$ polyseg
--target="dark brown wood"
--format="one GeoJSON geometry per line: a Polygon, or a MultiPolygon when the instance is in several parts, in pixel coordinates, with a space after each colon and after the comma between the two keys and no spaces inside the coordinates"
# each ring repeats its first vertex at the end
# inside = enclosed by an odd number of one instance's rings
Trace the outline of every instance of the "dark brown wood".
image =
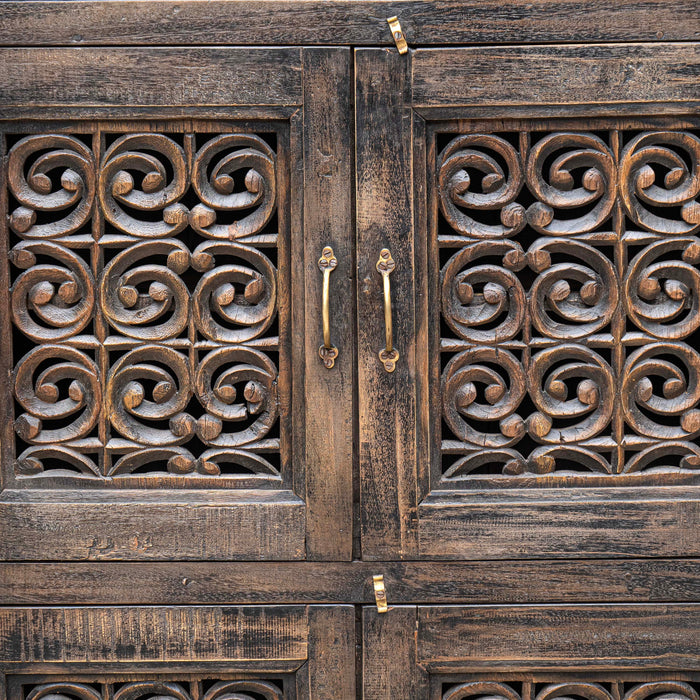
{"type": "Polygon", "coordinates": [[[439,0],[427,3],[416,0],[375,0],[367,3],[360,0],[220,0],[203,5],[195,0],[167,0],[127,2],[120,0],[51,3],[22,0],[1,3],[0,43],[4,45],[60,45],[75,46],[97,44],[191,45],[195,44],[282,45],[394,45],[386,19],[397,14],[410,46],[436,44],[631,41],[696,41],[700,35],[700,15],[694,0],[673,2],[628,0],[605,4],[591,0],[540,0],[536,2],[514,0],[506,5],[494,0],[439,0]]]}
{"type": "Polygon", "coordinates": [[[503,670],[516,670],[530,668],[562,670],[562,664],[570,671],[581,669],[630,669],[659,668],[697,671],[700,667],[700,648],[697,632],[700,621],[700,605],[666,605],[662,606],[539,606],[530,608],[486,607],[419,607],[417,613],[417,659],[421,666],[432,672],[503,670]]]}
{"type": "Polygon", "coordinates": [[[416,106],[529,105],[545,104],[558,105],[613,103],[650,103],[697,102],[700,98],[697,79],[700,72],[700,46],[696,43],[684,44],[663,44],[543,46],[490,47],[418,50],[413,53],[413,102],[416,106]]]}
{"type": "Polygon", "coordinates": [[[306,468],[307,530],[307,546],[310,558],[345,560],[352,559],[353,475],[354,388],[356,371],[354,309],[354,257],[352,213],[352,177],[351,94],[348,88],[351,72],[351,55],[349,50],[327,49],[309,49],[304,51],[304,217],[305,298],[306,302],[304,343],[306,400],[306,429],[302,437],[306,468]],[[322,296],[322,276],[316,264],[325,246],[331,246],[339,263],[330,280],[330,299],[331,339],[340,351],[331,370],[318,360],[323,337],[319,301],[322,296]]]}
{"type": "Polygon", "coordinates": [[[236,562],[124,562],[0,563],[0,605],[149,605],[170,603],[175,605],[216,604],[344,603],[358,605],[374,605],[372,575],[382,573],[390,604],[414,604],[422,602],[437,604],[505,604],[653,602],[694,602],[700,598],[700,559],[592,559],[575,561],[558,560],[451,562],[236,562]]]}
{"type": "Polygon", "coordinates": [[[410,98],[410,63],[396,52],[377,50],[357,50],[356,55],[357,207],[358,283],[358,385],[360,412],[359,451],[362,509],[362,548],[364,557],[379,558],[410,557],[417,545],[415,524],[416,490],[413,472],[417,449],[415,328],[415,287],[413,238],[411,149],[413,126],[408,102],[410,98]],[[394,372],[387,372],[378,354],[386,346],[381,276],[376,267],[381,249],[389,249],[396,264],[391,276],[394,345],[401,355],[394,372]]]}

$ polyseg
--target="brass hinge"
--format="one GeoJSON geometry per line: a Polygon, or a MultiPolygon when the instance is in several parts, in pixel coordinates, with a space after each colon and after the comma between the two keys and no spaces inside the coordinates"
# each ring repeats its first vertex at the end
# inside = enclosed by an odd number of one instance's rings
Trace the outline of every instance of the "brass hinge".
{"type": "Polygon", "coordinates": [[[386,19],[389,25],[399,54],[406,54],[408,50],[405,34],[404,34],[397,16],[393,16],[386,19]]]}
{"type": "Polygon", "coordinates": [[[374,575],[373,580],[375,599],[378,613],[386,613],[388,610],[388,605],[383,575],[374,575]]]}

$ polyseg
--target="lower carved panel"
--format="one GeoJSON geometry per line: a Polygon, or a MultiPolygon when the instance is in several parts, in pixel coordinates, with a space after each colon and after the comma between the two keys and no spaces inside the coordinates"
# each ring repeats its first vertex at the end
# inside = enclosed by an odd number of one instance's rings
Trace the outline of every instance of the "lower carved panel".
{"type": "Polygon", "coordinates": [[[7,700],[279,700],[292,697],[287,691],[285,678],[222,680],[205,678],[177,677],[170,679],[109,680],[100,678],[84,678],[80,680],[42,680],[17,676],[10,678],[7,700]]]}
{"type": "Polygon", "coordinates": [[[479,698],[491,700],[700,700],[700,683],[677,680],[657,680],[645,682],[625,681],[620,680],[608,681],[550,679],[521,681],[449,680],[436,679],[431,697],[441,700],[475,700],[479,698]]]}

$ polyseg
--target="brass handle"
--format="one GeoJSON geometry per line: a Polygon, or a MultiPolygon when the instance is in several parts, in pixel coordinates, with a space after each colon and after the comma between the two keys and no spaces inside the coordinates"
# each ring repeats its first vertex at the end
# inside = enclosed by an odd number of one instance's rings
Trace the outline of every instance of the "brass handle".
{"type": "Polygon", "coordinates": [[[391,300],[391,292],[389,276],[396,266],[389,250],[385,248],[380,251],[380,256],[376,266],[377,271],[382,275],[383,281],[384,308],[385,324],[385,348],[378,353],[380,359],[383,364],[386,371],[390,373],[395,370],[396,363],[399,358],[399,354],[393,347],[393,334],[391,300]]]}
{"type": "Polygon", "coordinates": [[[330,306],[329,302],[330,290],[330,274],[336,267],[338,262],[331,247],[327,246],[323,249],[321,257],[318,262],[318,266],[323,274],[322,303],[323,343],[319,348],[319,355],[322,360],[325,367],[329,369],[333,368],[335,360],[338,356],[338,349],[331,344],[330,321],[330,306]]]}

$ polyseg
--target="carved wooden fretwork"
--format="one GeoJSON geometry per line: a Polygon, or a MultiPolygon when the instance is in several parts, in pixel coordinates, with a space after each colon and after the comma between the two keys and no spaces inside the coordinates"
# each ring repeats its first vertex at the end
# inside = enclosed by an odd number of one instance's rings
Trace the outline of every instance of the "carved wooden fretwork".
{"type": "Polygon", "coordinates": [[[433,187],[438,207],[434,255],[440,266],[437,294],[441,305],[440,351],[443,484],[553,485],[582,482],[620,484],[652,478],[663,484],[697,479],[700,462],[700,356],[697,333],[700,323],[700,138],[693,132],[669,131],[634,132],[616,128],[588,133],[570,131],[439,134],[433,187]]]}
{"type": "Polygon", "coordinates": [[[443,700],[477,700],[481,698],[494,700],[659,700],[673,698],[677,700],[700,700],[696,684],[682,681],[668,680],[641,683],[616,681],[608,682],[563,681],[542,683],[535,683],[528,681],[522,683],[478,681],[454,682],[443,683],[439,697],[443,700]]]}
{"type": "Polygon", "coordinates": [[[281,680],[239,680],[221,681],[207,680],[203,681],[179,680],[139,680],[113,683],[104,683],[97,681],[52,681],[16,686],[16,695],[7,700],[145,700],[157,698],[164,700],[264,700],[282,700],[286,697],[281,680]]]}
{"type": "Polygon", "coordinates": [[[10,303],[14,337],[15,456],[14,476],[20,481],[69,476],[125,485],[127,475],[178,476],[205,483],[200,477],[230,477],[240,483],[280,484],[284,433],[280,425],[284,402],[278,376],[286,361],[286,324],[279,312],[278,254],[284,241],[278,230],[278,208],[276,134],[223,133],[142,133],[51,134],[8,137],[7,170],[11,289],[10,303]]]}

